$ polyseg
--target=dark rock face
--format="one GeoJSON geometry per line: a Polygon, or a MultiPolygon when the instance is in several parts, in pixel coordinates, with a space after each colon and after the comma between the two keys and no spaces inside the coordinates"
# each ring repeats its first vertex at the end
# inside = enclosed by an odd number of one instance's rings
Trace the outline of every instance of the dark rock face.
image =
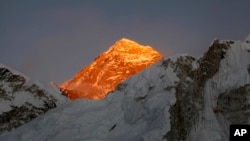
{"type": "Polygon", "coordinates": [[[202,94],[198,93],[199,89],[198,77],[197,73],[199,72],[194,68],[192,64],[196,64],[198,60],[190,56],[182,56],[178,58],[176,62],[166,61],[162,63],[166,66],[170,65],[173,67],[175,72],[180,79],[181,80],[177,83],[175,88],[176,92],[176,103],[171,107],[169,111],[171,115],[170,119],[171,129],[163,138],[164,138],[171,141],[172,140],[185,140],[187,135],[191,129],[192,126],[194,121],[198,116],[199,111],[201,111],[202,103],[202,98],[203,98],[202,94]]]}
{"type": "Polygon", "coordinates": [[[218,73],[220,62],[225,56],[226,51],[233,42],[232,41],[228,41],[224,43],[220,43],[219,40],[215,40],[212,44],[208,51],[206,52],[202,58],[200,58],[198,62],[199,62],[200,67],[197,74],[198,74],[200,86],[204,86],[204,85],[206,81],[207,80],[213,76],[217,71],[218,73]]]}
{"type": "Polygon", "coordinates": [[[38,116],[57,106],[57,99],[50,94],[52,93],[40,87],[40,85],[30,80],[20,74],[15,74],[9,69],[4,66],[0,66],[0,101],[1,105],[0,110],[0,134],[9,131],[22,125],[32,120],[38,116]]]}
{"type": "Polygon", "coordinates": [[[247,84],[243,86],[238,88],[221,94],[218,98],[217,108],[218,110],[219,108],[226,118],[228,120],[233,124],[248,124],[248,119],[250,116],[250,105],[248,101],[249,101],[250,97],[250,84],[247,84]]]}
{"type": "MultiPolygon", "coordinates": [[[[219,40],[215,40],[212,44],[208,51],[200,59],[196,59],[190,56],[182,56],[177,59],[176,62],[171,62],[170,59],[167,61],[163,61],[163,65],[166,66],[171,65],[176,73],[180,80],[175,88],[176,92],[176,103],[171,107],[169,111],[171,115],[170,119],[171,129],[163,138],[169,141],[178,140],[187,140],[187,137],[190,133],[192,128],[198,120],[204,106],[204,88],[207,80],[211,78],[219,71],[220,67],[221,60],[224,59],[227,51],[234,42],[235,41],[228,41],[220,42],[219,40]],[[198,67],[195,68],[191,65],[197,62],[198,67]]],[[[246,103],[250,100],[250,86],[246,84],[245,86],[235,89],[229,91],[221,94],[218,99],[218,103],[217,107],[212,111],[216,114],[223,114],[231,123],[236,124],[247,124],[250,116],[250,105],[246,103]]],[[[249,71],[249,65],[248,67],[248,73],[249,71]]]]}

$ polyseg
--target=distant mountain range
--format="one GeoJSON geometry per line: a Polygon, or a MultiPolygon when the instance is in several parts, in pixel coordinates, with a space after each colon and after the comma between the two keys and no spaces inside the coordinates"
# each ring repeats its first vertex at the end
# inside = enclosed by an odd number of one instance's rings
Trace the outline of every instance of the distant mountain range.
{"type": "MultiPolygon", "coordinates": [[[[70,140],[99,141],[137,141],[141,140],[146,141],[158,141],[165,140],[172,141],[176,140],[195,141],[229,141],[229,124],[250,124],[250,39],[243,41],[214,40],[208,50],[202,57],[197,58],[187,55],[183,55],[168,57],[160,60],[149,67],[123,81],[102,100],[79,99],[53,109],[30,122],[6,134],[0,135],[0,140],[24,141],[41,140],[66,141],[70,140]]],[[[4,80],[2,85],[6,84],[7,80],[4,80]]]]}

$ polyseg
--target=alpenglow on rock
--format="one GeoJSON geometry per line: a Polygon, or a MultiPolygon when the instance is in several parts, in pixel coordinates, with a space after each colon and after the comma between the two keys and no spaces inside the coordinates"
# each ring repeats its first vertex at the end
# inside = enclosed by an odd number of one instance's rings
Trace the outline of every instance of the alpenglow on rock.
{"type": "Polygon", "coordinates": [[[80,72],[76,73],[74,77],[60,85],[59,88],[66,96],[72,99],[84,98],[91,99],[101,99],[105,97],[107,93],[115,89],[115,88],[120,82],[146,68],[162,58],[162,56],[150,46],[144,46],[137,43],[128,39],[122,38],[113,45],[105,52],[101,54],[90,64],[82,69],[80,72]]]}

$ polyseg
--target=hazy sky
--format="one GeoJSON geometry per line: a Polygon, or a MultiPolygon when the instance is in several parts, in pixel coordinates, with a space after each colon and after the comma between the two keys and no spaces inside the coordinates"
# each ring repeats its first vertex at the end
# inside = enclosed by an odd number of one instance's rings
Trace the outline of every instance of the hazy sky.
{"type": "Polygon", "coordinates": [[[59,83],[71,77],[83,67],[90,63],[98,54],[104,51],[117,40],[124,37],[134,40],[142,44],[152,46],[164,56],[186,53],[199,57],[203,52],[207,50],[212,40],[216,38],[242,40],[250,33],[250,0],[153,0],[66,0],[0,0],[0,62],[6,65],[18,70],[36,80],[46,83],[53,81],[59,83]]]}

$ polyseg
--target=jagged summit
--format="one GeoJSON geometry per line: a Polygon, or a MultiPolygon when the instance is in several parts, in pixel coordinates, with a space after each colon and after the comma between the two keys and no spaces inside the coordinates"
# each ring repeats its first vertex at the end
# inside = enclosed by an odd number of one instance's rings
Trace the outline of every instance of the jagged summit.
{"type": "Polygon", "coordinates": [[[136,42],[132,40],[125,38],[121,38],[121,39],[115,42],[114,45],[111,46],[107,52],[112,51],[110,50],[125,51],[130,48],[130,49],[135,48],[133,49],[138,48],[142,48],[140,49],[148,48],[152,48],[149,46],[143,46],[136,42]]]}
{"type": "Polygon", "coordinates": [[[58,87],[67,96],[72,99],[82,98],[95,99],[101,99],[105,97],[108,92],[114,90],[117,85],[128,77],[140,71],[154,63],[162,58],[162,56],[150,46],[141,45],[135,42],[125,38],[122,38],[116,42],[105,52],[99,55],[92,63],[85,67],[72,78],[72,79],[65,82],[58,87]]]}
{"type": "Polygon", "coordinates": [[[154,58],[159,56],[159,53],[152,48],[151,46],[147,46],[141,45],[138,43],[134,41],[124,38],[121,39],[115,42],[115,44],[111,46],[108,50],[109,51],[104,52],[104,54],[109,54],[109,56],[113,55],[115,56],[119,56],[123,61],[130,62],[136,62],[151,61],[153,56],[153,60],[154,58]],[[152,57],[150,56],[153,55],[152,57]]]}

